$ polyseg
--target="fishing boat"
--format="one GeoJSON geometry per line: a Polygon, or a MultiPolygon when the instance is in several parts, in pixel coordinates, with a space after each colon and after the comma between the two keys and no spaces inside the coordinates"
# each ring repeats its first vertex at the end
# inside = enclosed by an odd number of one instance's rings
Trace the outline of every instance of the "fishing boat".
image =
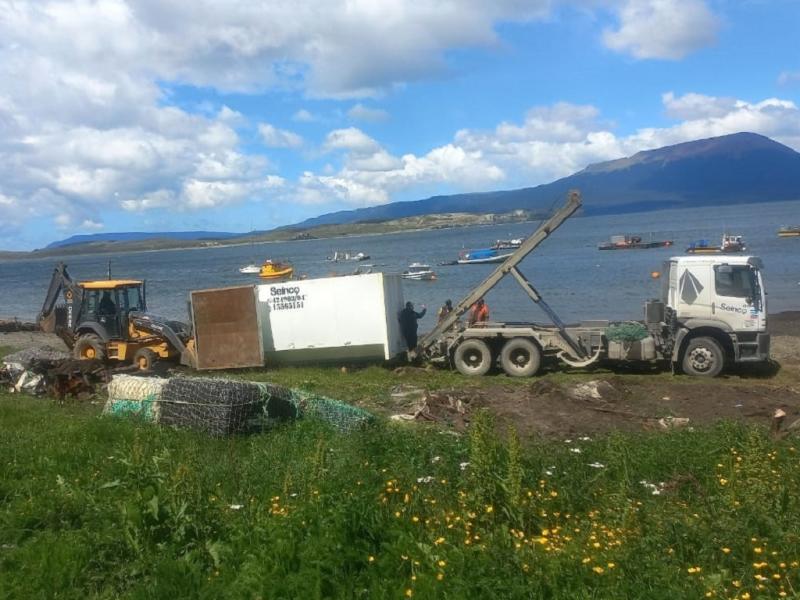
{"type": "Polygon", "coordinates": [[[436,275],[431,269],[429,265],[415,262],[409,265],[408,269],[401,274],[401,277],[405,279],[414,280],[427,281],[436,280],[436,275]]]}
{"type": "Polygon", "coordinates": [[[778,237],[800,237],[800,225],[789,226],[781,227],[778,231],[778,237]]]}
{"type": "Polygon", "coordinates": [[[513,254],[510,252],[504,252],[491,248],[484,249],[480,249],[464,251],[459,255],[458,264],[477,264],[500,263],[513,254]]]}
{"type": "Polygon", "coordinates": [[[282,279],[291,277],[293,273],[293,267],[291,264],[280,262],[274,262],[268,259],[262,265],[259,271],[259,277],[266,279],[282,279]]]}
{"type": "Polygon", "coordinates": [[[252,263],[248,265],[238,269],[240,273],[245,274],[257,274],[261,271],[261,267],[252,263]]]}
{"type": "Polygon", "coordinates": [[[705,254],[728,253],[734,253],[746,251],[746,246],[742,235],[737,235],[723,234],[720,245],[711,245],[708,240],[699,240],[691,243],[685,251],[690,254],[705,254]]]}
{"type": "Polygon", "coordinates": [[[327,260],[332,262],[349,261],[362,261],[369,260],[370,256],[362,252],[352,254],[348,252],[343,252],[335,251],[333,255],[327,257],[327,260]]]}
{"type": "Polygon", "coordinates": [[[523,239],[519,238],[503,240],[498,240],[489,248],[496,250],[516,249],[520,247],[523,243],[523,239]]]}
{"type": "Polygon", "coordinates": [[[615,235],[610,237],[609,241],[598,244],[598,250],[613,250],[636,249],[647,249],[661,247],[669,247],[673,245],[673,240],[654,240],[644,241],[641,236],[635,235],[615,235]]]}

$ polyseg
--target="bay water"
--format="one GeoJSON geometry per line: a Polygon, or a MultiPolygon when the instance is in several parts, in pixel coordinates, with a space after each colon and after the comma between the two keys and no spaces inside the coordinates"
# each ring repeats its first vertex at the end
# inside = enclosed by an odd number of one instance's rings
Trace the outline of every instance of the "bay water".
{"type": "MultiPolygon", "coordinates": [[[[641,319],[645,299],[658,297],[661,283],[650,274],[662,270],[662,261],[684,252],[689,243],[700,238],[718,244],[723,232],[744,235],[748,253],[763,258],[769,312],[800,309],[800,238],[778,238],[776,232],[780,226],[800,223],[800,201],[790,202],[664,210],[656,212],[571,218],[520,264],[520,269],[563,320],[573,322],[583,319],[641,319]],[[616,234],[640,235],[645,240],[673,239],[673,247],[642,250],[598,251],[597,244],[616,234]]],[[[365,263],[326,261],[335,251],[368,254],[375,271],[400,274],[411,262],[429,263],[438,276],[436,281],[404,281],[404,295],[419,308],[425,303],[430,313],[420,323],[422,331],[435,324],[435,310],[449,297],[455,304],[474,286],[484,279],[497,265],[438,266],[440,262],[456,259],[462,250],[488,247],[496,240],[529,236],[539,223],[521,223],[375,235],[178,250],[99,254],[64,257],[74,280],[105,279],[109,260],[113,277],[146,279],[149,311],[173,319],[186,320],[188,293],[193,290],[262,283],[257,276],[239,274],[239,267],[267,259],[291,261],[297,274],[311,278],[350,273],[365,263]]],[[[57,258],[43,258],[0,261],[0,317],[33,320],[41,308],[57,258]]],[[[548,322],[546,317],[509,276],[486,296],[493,320],[548,322]]]]}

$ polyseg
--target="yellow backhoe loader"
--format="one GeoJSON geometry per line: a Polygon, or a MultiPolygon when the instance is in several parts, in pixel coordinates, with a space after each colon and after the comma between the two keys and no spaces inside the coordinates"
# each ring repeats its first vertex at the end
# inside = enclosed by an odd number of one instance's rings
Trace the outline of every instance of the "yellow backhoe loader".
{"type": "Polygon", "coordinates": [[[44,331],[57,334],[71,350],[75,358],[133,363],[143,370],[149,370],[158,359],[180,359],[181,363],[192,366],[195,362],[194,343],[189,326],[180,322],[167,320],[147,312],[145,281],[129,279],[115,279],[75,282],[70,278],[65,263],[59,263],[55,268],[43,306],[38,318],[39,327],[44,331]],[[63,304],[58,303],[59,297],[63,292],[63,304]]]}

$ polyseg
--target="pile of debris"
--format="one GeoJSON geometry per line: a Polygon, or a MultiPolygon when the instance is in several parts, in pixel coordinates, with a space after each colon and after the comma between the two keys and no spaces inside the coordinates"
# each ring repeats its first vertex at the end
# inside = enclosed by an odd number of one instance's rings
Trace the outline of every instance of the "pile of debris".
{"type": "Polygon", "coordinates": [[[108,380],[107,367],[99,360],[75,360],[68,353],[46,346],[24,350],[5,356],[0,364],[0,382],[6,385],[8,390],[13,393],[25,393],[36,396],[51,396],[63,402],[67,396],[78,398],[94,395],[108,380]]]}

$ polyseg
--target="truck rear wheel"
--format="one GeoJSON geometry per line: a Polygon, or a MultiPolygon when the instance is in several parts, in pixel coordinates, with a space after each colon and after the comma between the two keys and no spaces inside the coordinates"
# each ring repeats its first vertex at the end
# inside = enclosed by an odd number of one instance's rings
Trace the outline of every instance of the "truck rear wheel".
{"type": "Polygon", "coordinates": [[[105,360],[106,354],[104,345],[100,337],[94,334],[83,334],[76,342],[73,348],[73,357],[80,360],[96,359],[101,361],[105,360]]]}
{"type": "Polygon", "coordinates": [[[453,360],[456,368],[459,372],[465,375],[475,376],[487,374],[492,365],[492,354],[490,349],[486,343],[479,339],[468,339],[461,342],[456,348],[453,360]]]}
{"type": "Polygon", "coordinates": [[[541,362],[541,353],[537,345],[533,341],[520,337],[508,340],[503,346],[500,357],[500,363],[503,370],[507,375],[514,377],[527,377],[535,375],[539,370],[541,362]]]}
{"type": "Polygon", "coordinates": [[[724,353],[719,343],[714,339],[710,337],[698,337],[689,341],[683,355],[682,366],[684,373],[694,376],[714,377],[720,374],[724,366],[724,353]]]}

